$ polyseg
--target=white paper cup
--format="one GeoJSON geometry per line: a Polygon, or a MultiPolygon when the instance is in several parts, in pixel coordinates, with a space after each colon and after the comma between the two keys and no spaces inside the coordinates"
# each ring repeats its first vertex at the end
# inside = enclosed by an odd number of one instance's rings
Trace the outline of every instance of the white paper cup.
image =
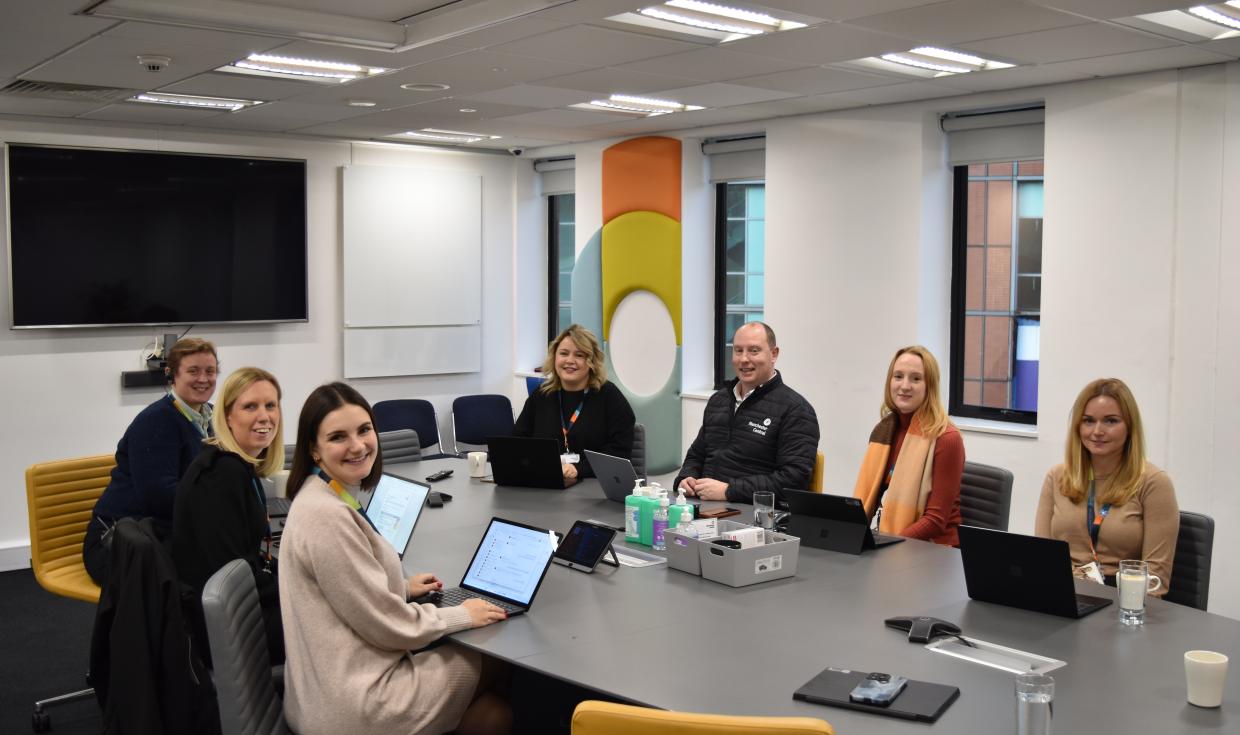
{"type": "Polygon", "coordinates": [[[1200,650],[1189,650],[1184,655],[1187,690],[1187,701],[1195,706],[1213,708],[1221,706],[1229,659],[1226,655],[1212,651],[1200,650]]]}
{"type": "Polygon", "coordinates": [[[289,470],[280,470],[265,478],[271,483],[272,497],[287,497],[287,483],[289,475],[289,470]]]}
{"type": "Polygon", "coordinates": [[[467,459],[470,477],[479,478],[486,476],[487,453],[482,451],[477,451],[473,452],[468,452],[467,459]]]}

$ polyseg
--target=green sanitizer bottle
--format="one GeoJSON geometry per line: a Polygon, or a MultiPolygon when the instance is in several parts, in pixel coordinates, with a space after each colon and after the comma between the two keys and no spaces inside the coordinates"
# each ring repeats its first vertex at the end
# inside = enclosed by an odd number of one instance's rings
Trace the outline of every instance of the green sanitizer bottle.
{"type": "Polygon", "coordinates": [[[648,493],[648,488],[644,487],[642,478],[637,478],[632,494],[625,498],[625,542],[641,543],[640,529],[642,500],[648,493]]]}

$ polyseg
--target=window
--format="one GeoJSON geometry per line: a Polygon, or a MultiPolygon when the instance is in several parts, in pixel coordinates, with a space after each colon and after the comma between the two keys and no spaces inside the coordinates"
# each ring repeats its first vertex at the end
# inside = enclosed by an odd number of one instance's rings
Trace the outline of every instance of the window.
{"type": "Polygon", "coordinates": [[[548,246],[549,260],[548,283],[548,341],[553,340],[561,331],[572,323],[571,306],[571,277],[575,262],[575,194],[561,194],[548,196],[549,221],[548,226],[548,246]]]}
{"type": "Polygon", "coordinates": [[[1033,424],[1037,419],[1043,208],[1043,160],[1022,160],[1005,162],[956,166],[953,241],[952,325],[950,410],[952,415],[1033,424]]]}
{"type": "Polygon", "coordinates": [[[765,183],[760,181],[717,183],[716,211],[716,341],[715,379],[717,388],[734,375],[731,366],[732,336],[743,323],[764,320],[764,267],[765,183]]]}

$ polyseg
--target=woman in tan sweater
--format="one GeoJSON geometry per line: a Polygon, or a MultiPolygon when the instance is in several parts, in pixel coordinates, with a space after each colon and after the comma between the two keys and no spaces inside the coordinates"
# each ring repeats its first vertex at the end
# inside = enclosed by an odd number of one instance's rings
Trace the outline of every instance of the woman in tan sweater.
{"type": "Polygon", "coordinates": [[[301,735],[444,733],[505,732],[512,721],[506,702],[478,685],[486,677],[481,656],[449,644],[422,650],[446,634],[503,620],[503,609],[480,600],[444,608],[408,602],[443,585],[433,574],[422,573],[405,578],[398,555],[363,515],[353,494],[360,488],[374,488],[382,469],[372,410],[363,397],[347,384],[334,383],[317,388],[302,407],[288,489],[293,501],[281,543],[279,586],[286,650],[284,710],[291,727],[301,735]]]}
{"type": "Polygon", "coordinates": [[[1045,478],[1035,521],[1035,535],[1068,541],[1074,566],[1078,569],[1096,561],[1108,584],[1113,584],[1119,561],[1127,559],[1147,560],[1151,574],[1158,576],[1163,584],[1153,595],[1161,597],[1169,588],[1179,524],[1179,513],[1174,488],[1167,473],[1146,461],[1142,423],[1136,402],[1128,387],[1116,378],[1091,381],[1079,394],[1072,410],[1065,462],[1052,469],[1045,478]]]}

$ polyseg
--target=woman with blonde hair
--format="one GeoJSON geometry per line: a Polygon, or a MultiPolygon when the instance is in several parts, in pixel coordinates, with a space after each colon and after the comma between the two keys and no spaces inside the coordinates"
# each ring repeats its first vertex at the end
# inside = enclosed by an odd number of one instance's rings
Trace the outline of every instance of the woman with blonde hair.
{"type": "Polygon", "coordinates": [[[593,476],[593,472],[582,453],[586,450],[627,458],[631,457],[634,434],[635,416],[626,398],[614,384],[608,381],[603,350],[596,337],[581,325],[573,324],[561,332],[550,344],[542,371],[547,377],[542,386],[528,398],[515,424],[514,435],[553,438],[560,442],[562,469],[566,487],[573,484],[580,478],[593,476]]]}
{"type": "Polygon", "coordinates": [[[284,662],[284,652],[275,563],[271,553],[272,535],[261,479],[281,470],[284,464],[283,428],[280,385],[272,374],[257,367],[243,367],[233,372],[224,381],[217,410],[212,415],[213,435],[190,465],[177,488],[173,519],[172,549],[180,580],[200,594],[209,577],[233,559],[245,559],[253,570],[264,617],[269,651],[274,663],[284,662]]]}
{"type": "Polygon", "coordinates": [[[1138,407],[1131,390],[1120,379],[1108,378],[1091,381],[1077,396],[1071,414],[1064,463],[1052,468],[1045,478],[1035,520],[1035,535],[1068,541],[1073,562],[1082,574],[1092,576],[1094,563],[1105,581],[1112,585],[1121,559],[1147,560],[1151,574],[1157,575],[1163,584],[1151,594],[1162,597],[1172,584],[1170,576],[1179,527],[1179,511],[1173,485],[1167,473],[1146,460],[1144,434],[1138,407]]]}
{"type": "Polygon", "coordinates": [[[949,419],[939,394],[940,372],[937,359],[923,346],[908,346],[897,351],[888,368],[880,421],[872,431],[853,494],[863,501],[867,515],[872,519],[877,515],[879,532],[932,541],[944,545],[958,546],[957,528],[960,524],[960,490],[965,455],[961,436],[949,419]]]}

